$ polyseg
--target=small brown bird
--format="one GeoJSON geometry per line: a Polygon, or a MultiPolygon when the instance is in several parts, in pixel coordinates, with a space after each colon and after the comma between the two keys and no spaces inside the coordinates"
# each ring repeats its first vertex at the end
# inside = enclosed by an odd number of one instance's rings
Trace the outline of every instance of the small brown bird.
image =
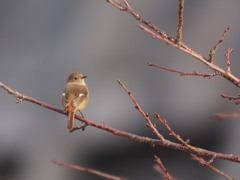
{"type": "Polygon", "coordinates": [[[72,131],[74,126],[74,118],[77,111],[80,111],[81,114],[83,118],[83,116],[81,111],[83,110],[87,104],[89,98],[89,94],[87,86],[85,82],[85,78],[88,76],[85,76],[81,73],[77,72],[73,72],[75,73],[70,74],[64,88],[62,96],[62,105],[64,109],[64,111],[67,111],[68,113],[68,120],[67,129],[70,131],[72,131]]]}

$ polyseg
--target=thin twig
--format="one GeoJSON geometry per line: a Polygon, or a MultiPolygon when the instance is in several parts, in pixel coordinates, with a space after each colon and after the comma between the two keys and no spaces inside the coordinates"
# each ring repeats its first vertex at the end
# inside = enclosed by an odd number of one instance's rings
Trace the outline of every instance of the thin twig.
{"type": "Polygon", "coordinates": [[[126,11],[126,7],[125,7],[120,3],[114,0],[105,0],[112,5],[120,10],[125,11],[126,11]]]}
{"type": "Polygon", "coordinates": [[[122,11],[125,11],[132,15],[135,19],[143,23],[159,34],[163,38],[167,40],[168,41],[173,42],[177,41],[174,38],[169,35],[168,35],[163,31],[161,30],[149,21],[148,21],[142,17],[134,11],[133,10],[129,5],[130,4],[126,1],[128,0],[124,0],[124,4],[122,4],[113,0],[106,0],[107,2],[111,4],[118,9],[122,11]]]}
{"type": "Polygon", "coordinates": [[[202,158],[199,157],[194,154],[190,154],[190,155],[193,160],[197,160],[198,161],[200,165],[205,166],[211,169],[219,174],[228,180],[235,180],[223,172],[213,166],[208,162],[207,162],[202,158]]]}
{"type": "Polygon", "coordinates": [[[233,100],[240,100],[240,95],[236,97],[234,96],[229,96],[222,94],[220,96],[226,99],[233,100]]]}
{"type": "Polygon", "coordinates": [[[155,113],[155,117],[160,121],[169,132],[169,135],[174,137],[175,138],[186,147],[190,149],[191,150],[193,151],[191,152],[199,153],[198,150],[199,149],[190,145],[190,141],[189,140],[185,141],[181,138],[181,136],[175,133],[170,127],[165,119],[161,118],[159,114],[157,113],[155,113]]]}
{"type": "Polygon", "coordinates": [[[231,66],[231,61],[230,57],[231,53],[235,50],[231,49],[228,49],[225,55],[227,64],[227,68],[226,72],[231,73],[231,68],[230,70],[231,66]]]}
{"type": "Polygon", "coordinates": [[[132,9],[128,2],[126,1],[128,0],[123,0],[123,1],[127,8],[129,8],[131,11],[132,9]]]}
{"type": "Polygon", "coordinates": [[[163,135],[160,134],[153,123],[152,123],[150,118],[149,117],[147,113],[145,113],[137,102],[133,95],[132,94],[126,87],[123,83],[124,82],[122,82],[118,79],[117,81],[123,88],[128,94],[132,100],[135,105],[135,107],[141,114],[146,120],[147,121],[147,125],[151,128],[154,134],[161,140],[164,145],[165,141],[165,137],[164,139],[163,135]]]}
{"type": "Polygon", "coordinates": [[[82,129],[84,131],[87,126],[90,126],[88,124],[84,124],[86,125],[78,126],[74,127],[70,132],[71,132],[82,129]]]}
{"type": "MultiPolygon", "coordinates": [[[[89,125],[90,126],[109,132],[115,135],[127,138],[134,141],[142,143],[149,144],[152,146],[162,146],[177,150],[183,151],[188,153],[191,152],[193,153],[193,151],[186,147],[180,144],[172,142],[166,139],[164,143],[161,140],[149,138],[150,137],[145,137],[122,131],[113,128],[105,125],[103,124],[99,124],[95,122],[91,121],[80,116],[75,115],[75,119],[77,119],[89,125]]],[[[30,97],[24,95],[12,89],[0,82],[0,87],[2,88],[10,94],[16,97],[18,103],[19,102],[28,101],[43,107],[59,113],[64,115],[68,115],[62,110],[57,108],[30,97]]],[[[198,148],[198,155],[210,157],[214,157],[217,159],[227,160],[230,161],[240,163],[240,157],[232,155],[233,154],[224,154],[206,150],[201,148],[198,148]]]]}
{"type": "Polygon", "coordinates": [[[213,74],[207,73],[203,73],[195,72],[195,71],[192,73],[185,72],[172,69],[164,67],[150,63],[146,63],[150,66],[156,67],[158,68],[172,72],[174,72],[180,74],[182,76],[197,76],[208,77],[210,79],[218,74],[215,73],[211,73],[213,74]]]}
{"type": "Polygon", "coordinates": [[[212,63],[213,63],[213,58],[218,48],[223,41],[223,40],[227,33],[230,29],[230,26],[228,26],[224,31],[220,38],[220,40],[214,45],[213,49],[210,50],[209,57],[209,62],[212,63]]]}
{"type": "Polygon", "coordinates": [[[214,116],[216,117],[220,120],[230,118],[239,118],[240,117],[240,113],[231,113],[227,114],[221,113],[219,113],[214,116]]]}
{"type": "Polygon", "coordinates": [[[67,167],[72,169],[76,169],[77,170],[86,172],[92,174],[99,176],[106,179],[113,180],[127,180],[127,178],[115,176],[105,173],[89,168],[83,167],[76,165],[65,163],[59,161],[55,159],[53,159],[52,162],[57,165],[67,167]]]}
{"type": "MultiPolygon", "coordinates": [[[[153,169],[161,175],[162,175],[163,177],[164,173],[162,169],[158,164],[154,164],[153,167],[153,169]]],[[[178,179],[172,176],[171,175],[171,179],[174,180],[178,180],[178,179]]]]}
{"type": "Polygon", "coordinates": [[[236,96],[229,96],[222,94],[220,96],[226,99],[230,100],[234,100],[236,104],[240,104],[240,101],[237,100],[240,100],[240,95],[236,96]]]}
{"type": "Polygon", "coordinates": [[[169,172],[165,166],[164,166],[162,162],[158,156],[154,155],[154,159],[157,164],[159,165],[162,170],[163,173],[161,173],[164,179],[167,180],[172,180],[171,176],[170,176],[169,172]]]}
{"type": "Polygon", "coordinates": [[[177,34],[177,38],[176,38],[178,45],[181,45],[182,43],[182,37],[183,21],[183,16],[184,4],[184,0],[179,0],[179,4],[178,19],[178,23],[177,34]]]}

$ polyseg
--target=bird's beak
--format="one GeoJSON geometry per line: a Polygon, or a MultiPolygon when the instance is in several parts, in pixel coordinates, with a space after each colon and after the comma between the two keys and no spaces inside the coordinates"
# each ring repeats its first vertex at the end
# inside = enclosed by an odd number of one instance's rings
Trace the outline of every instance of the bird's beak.
{"type": "Polygon", "coordinates": [[[86,76],[81,77],[84,79],[88,77],[86,76]]]}

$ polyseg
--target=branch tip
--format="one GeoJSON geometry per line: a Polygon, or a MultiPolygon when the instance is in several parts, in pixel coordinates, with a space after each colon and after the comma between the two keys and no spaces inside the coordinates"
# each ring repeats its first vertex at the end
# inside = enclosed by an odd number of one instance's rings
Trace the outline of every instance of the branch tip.
{"type": "Polygon", "coordinates": [[[223,41],[223,40],[227,33],[230,29],[230,26],[228,26],[224,31],[219,40],[214,46],[213,49],[210,50],[209,57],[209,62],[212,63],[213,63],[213,58],[216,52],[220,45],[223,41]]]}
{"type": "Polygon", "coordinates": [[[161,171],[158,171],[163,177],[165,180],[172,180],[172,178],[169,173],[169,172],[160,159],[157,155],[154,155],[154,161],[157,163],[158,167],[162,168],[159,170],[161,171]]]}

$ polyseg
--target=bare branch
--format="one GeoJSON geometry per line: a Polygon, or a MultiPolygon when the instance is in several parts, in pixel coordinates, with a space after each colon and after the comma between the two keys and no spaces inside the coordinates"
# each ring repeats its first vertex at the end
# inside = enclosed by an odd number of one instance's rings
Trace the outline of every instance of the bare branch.
{"type": "Polygon", "coordinates": [[[213,166],[208,162],[207,163],[204,159],[197,156],[193,154],[190,154],[192,159],[195,160],[197,160],[198,161],[200,165],[205,166],[216,172],[228,180],[235,180],[223,172],[213,166]]]}
{"type": "Polygon", "coordinates": [[[182,37],[183,21],[183,16],[184,4],[184,0],[179,0],[179,7],[178,18],[178,22],[177,35],[177,39],[176,37],[178,45],[181,45],[182,43],[182,37]]]}
{"type": "Polygon", "coordinates": [[[127,8],[129,8],[131,11],[132,9],[127,1],[128,0],[123,0],[123,1],[127,8]]]}
{"type": "MultiPolygon", "coordinates": [[[[170,127],[167,123],[167,121],[163,119],[156,113],[155,112],[156,117],[165,127],[170,133],[170,135],[174,137],[185,146],[190,149],[194,152],[198,154],[199,154],[199,149],[194,147],[190,145],[190,141],[189,140],[185,141],[179,136],[181,135],[176,134],[170,127]]],[[[192,153],[190,153],[192,159],[199,161],[200,164],[209,168],[216,172],[224,177],[229,180],[233,180],[233,179],[221,171],[211,165],[211,164],[216,158],[217,157],[212,157],[209,162],[207,162],[203,159],[199,157],[192,153]]]]}
{"type": "Polygon", "coordinates": [[[79,166],[71,164],[61,162],[57,160],[53,159],[52,162],[57,165],[67,167],[72,169],[76,169],[77,170],[86,172],[92,174],[99,176],[106,179],[113,180],[127,180],[127,179],[123,177],[119,177],[115,176],[105,173],[89,168],[79,166]]]}
{"type": "Polygon", "coordinates": [[[106,0],[106,1],[115,7],[122,11],[126,11],[126,7],[125,7],[120,3],[115,0],[106,0]]]}
{"type": "Polygon", "coordinates": [[[158,68],[172,72],[174,72],[180,74],[182,76],[197,76],[208,77],[210,79],[218,74],[214,73],[210,74],[206,73],[200,73],[196,72],[190,73],[176,70],[164,67],[150,63],[146,63],[150,66],[156,67],[158,68]]]}
{"type": "Polygon", "coordinates": [[[162,170],[163,173],[161,173],[164,179],[167,180],[172,180],[172,179],[167,169],[163,164],[159,157],[155,155],[154,154],[154,159],[155,161],[159,166],[162,170]]]}
{"type": "Polygon", "coordinates": [[[62,110],[49,105],[35,99],[24,95],[22,94],[21,94],[15,90],[12,89],[0,82],[0,87],[2,88],[10,94],[16,97],[16,103],[22,103],[24,101],[28,101],[36,104],[46,108],[62,114],[66,114],[65,115],[67,114],[62,110]]]}
{"type": "MultiPolygon", "coordinates": [[[[151,125],[151,120],[148,115],[149,114],[145,114],[135,99],[132,94],[120,80],[117,80],[118,82],[128,94],[132,100],[135,105],[135,107],[145,118],[150,124],[151,125]]],[[[189,141],[187,141],[181,140],[181,143],[185,145],[181,146],[184,147],[185,150],[187,150],[187,152],[195,153],[199,155],[204,156],[205,152],[204,153],[203,149],[194,147],[189,145],[189,141]]],[[[164,138],[161,138],[162,145],[168,147],[172,146],[170,145],[168,140],[164,138]]],[[[219,153],[214,153],[207,157],[213,157],[217,159],[221,159],[219,155],[221,154],[219,153]]],[[[152,125],[154,126],[151,126],[150,127],[157,136],[158,136],[159,133],[157,129],[156,130],[156,125],[152,125]]],[[[179,138],[177,134],[174,134],[175,136],[179,138]]],[[[160,116],[157,116],[157,118],[160,118],[160,116]]],[[[170,127],[166,127],[169,128],[170,131],[170,127]]],[[[166,122],[165,125],[167,125],[166,122]]]]}
{"type": "Polygon", "coordinates": [[[73,130],[68,132],[71,132],[82,129],[84,132],[85,128],[89,125],[85,123],[85,125],[73,127],[75,128],[71,129],[73,130]]]}
{"type": "Polygon", "coordinates": [[[155,113],[155,117],[160,121],[169,132],[169,135],[174,137],[175,138],[186,147],[190,149],[191,151],[195,153],[199,153],[198,150],[199,149],[190,145],[190,141],[189,140],[185,141],[181,138],[181,136],[175,133],[170,127],[165,119],[161,118],[159,114],[157,113],[155,113]]]}
{"type": "Polygon", "coordinates": [[[240,113],[232,113],[226,114],[222,113],[218,113],[217,115],[216,113],[216,117],[220,120],[230,118],[239,118],[240,117],[240,113]]]}
{"type": "MultiPolygon", "coordinates": [[[[167,123],[167,121],[161,118],[159,114],[155,113],[156,117],[165,127],[170,133],[170,135],[174,137],[185,146],[190,149],[195,153],[199,154],[199,149],[192,146],[190,144],[189,140],[185,141],[179,136],[181,135],[176,134],[170,127],[167,123]]],[[[218,173],[224,177],[229,180],[233,180],[233,179],[221,171],[211,165],[210,163],[212,163],[215,158],[216,160],[216,157],[212,157],[212,159],[208,162],[192,153],[190,153],[190,154],[192,158],[193,159],[199,161],[200,164],[204,166],[206,166],[211,169],[218,173]]]]}
{"type": "Polygon", "coordinates": [[[226,99],[233,100],[240,100],[240,95],[236,96],[238,97],[234,96],[228,96],[224,94],[221,94],[219,95],[226,99]]]}
{"type": "Polygon", "coordinates": [[[240,100],[240,95],[236,97],[232,96],[228,96],[223,94],[221,94],[221,98],[222,97],[226,99],[233,100],[240,100]]]}
{"type": "Polygon", "coordinates": [[[224,31],[220,38],[220,40],[214,45],[213,49],[210,50],[209,57],[209,62],[212,63],[213,63],[213,57],[215,54],[218,48],[223,41],[224,38],[229,30],[230,30],[230,26],[228,26],[224,31]]]}
{"type": "MultiPolygon", "coordinates": [[[[181,151],[194,153],[192,150],[180,144],[172,142],[168,140],[164,139],[164,142],[160,140],[147,137],[140,136],[130,133],[118,130],[108,126],[91,121],[80,116],[75,115],[75,119],[77,119],[85,123],[90,126],[109,132],[115,135],[123,137],[142,143],[149,144],[152,146],[162,146],[170,148],[181,151]]],[[[18,102],[28,101],[32,103],[34,103],[45,108],[49,109],[64,115],[68,115],[62,110],[57,108],[30,97],[23,95],[16,91],[11,89],[2,83],[0,81],[0,87],[7,91],[10,94],[16,97],[18,102]]],[[[201,148],[198,148],[198,155],[210,157],[216,157],[216,159],[228,160],[229,161],[240,163],[240,157],[232,155],[233,154],[224,154],[206,150],[201,148]]]]}
{"type": "Polygon", "coordinates": [[[231,68],[231,64],[230,57],[231,53],[235,50],[231,49],[228,49],[228,50],[225,55],[227,63],[227,68],[226,72],[231,73],[231,69],[229,68],[231,68]]]}
{"type": "Polygon", "coordinates": [[[142,17],[134,11],[132,9],[129,5],[130,4],[126,1],[128,0],[124,0],[124,3],[125,5],[122,4],[113,0],[106,0],[107,2],[111,4],[118,9],[122,11],[125,11],[132,15],[135,19],[143,23],[154,31],[156,32],[165,39],[168,39],[168,41],[175,42],[176,40],[172,37],[171,36],[166,34],[165,32],[161,30],[150,22],[151,21],[148,21],[142,17]]]}
{"type": "Polygon", "coordinates": [[[139,105],[136,100],[132,94],[120,80],[118,79],[117,81],[123,88],[128,94],[132,100],[135,105],[135,107],[141,114],[146,120],[147,122],[147,126],[148,126],[152,129],[154,134],[161,140],[163,144],[165,143],[165,139],[158,131],[154,125],[154,123],[153,125],[147,113],[145,113],[139,105]]]}
{"type": "MultiPolygon", "coordinates": [[[[140,22],[144,23],[147,27],[143,26],[144,25],[139,24],[139,27],[143,30],[148,33],[154,38],[156,38],[163,41],[172,46],[190,55],[199,61],[203,63],[209,68],[213,70],[217,73],[216,74],[221,76],[223,77],[235,85],[235,86],[240,87],[240,82],[239,78],[238,78],[231,73],[229,73],[213,63],[212,62],[211,58],[210,56],[210,60],[195,51],[194,51],[185,44],[181,43],[181,45],[179,45],[175,39],[154,25],[150,22],[146,20],[132,9],[122,5],[121,7],[117,8],[121,10],[123,9],[130,14],[136,19],[140,22]]],[[[211,57],[215,52],[221,42],[217,43],[216,47],[214,47],[212,51],[214,51],[209,54],[211,57]]],[[[225,36],[225,32],[223,36],[221,39],[225,36]]],[[[224,31],[228,31],[228,27],[227,29],[224,31]]],[[[109,0],[106,1],[109,2],[109,0]]],[[[127,0],[125,0],[126,3],[127,0]]]]}
{"type": "Polygon", "coordinates": [[[240,95],[236,96],[238,97],[223,95],[225,94],[221,94],[221,98],[222,97],[226,99],[233,100],[237,101],[234,103],[239,104],[240,104],[240,101],[238,101],[236,100],[240,100],[240,95]]]}
{"type": "Polygon", "coordinates": [[[222,69],[216,65],[212,63],[208,62],[208,61],[206,58],[190,49],[190,48],[183,44],[180,46],[177,44],[170,41],[168,41],[149,29],[141,25],[139,25],[140,28],[148,33],[152,35],[153,38],[156,38],[161,40],[184,52],[192,56],[203,63],[209,68],[215,71],[216,74],[221,76],[228,80],[238,87],[240,87],[240,80],[231,73],[229,73],[222,69]]]}

